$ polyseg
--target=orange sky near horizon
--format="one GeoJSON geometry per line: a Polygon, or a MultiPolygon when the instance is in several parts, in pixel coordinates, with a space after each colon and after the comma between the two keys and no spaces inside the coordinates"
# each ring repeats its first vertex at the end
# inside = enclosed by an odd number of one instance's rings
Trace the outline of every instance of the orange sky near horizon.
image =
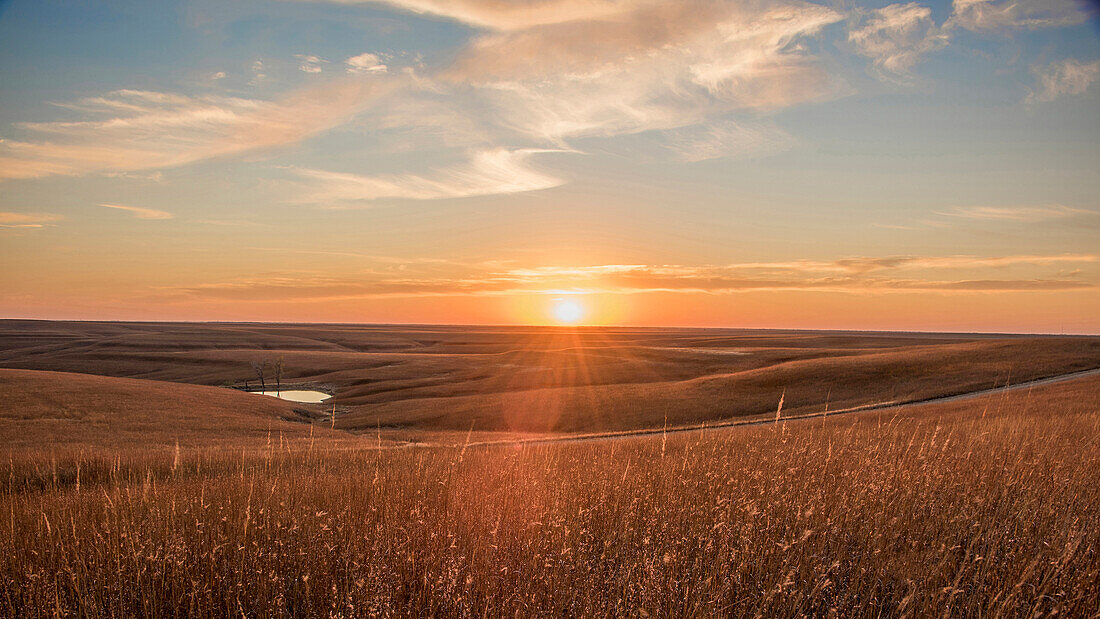
{"type": "Polygon", "coordinates": [[[115,320],[418,324],[752,328],[1080,334],[1100,334],[1100,298],[1090,291],[1003,292],[898,292],[880,293],[790,290],[759,290],[729,293],[653,291],[628,293],[580,292],[564,295],[560,291],[453,295],[435,295],[254,301],[175,299],[160,304],[143,299],[71,297],[55,305],[31,303],[10,309],[4,317],[87,320],[115,320]],[[563,321],[554,313],[562,298],[574,300],[583,310],[579,321],[563,321]]]}

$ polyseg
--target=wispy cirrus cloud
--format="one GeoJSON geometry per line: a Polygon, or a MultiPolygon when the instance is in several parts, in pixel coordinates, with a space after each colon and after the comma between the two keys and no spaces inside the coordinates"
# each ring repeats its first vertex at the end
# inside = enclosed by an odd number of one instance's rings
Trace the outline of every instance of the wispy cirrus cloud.
{"type": "Polygon", "coordinates": [[[31,213],[9,212],[0,212],[0,228],[12,228],[27,229],[42,228],[64,219],[62,215],[50,213],[31,213]]]}
{"type": "Polygon", "coordinates": [[[564,182],[560,179],[536,170],[527,163],[534,154],[560,151],[529,149],[515,150],[492,149],[474,152],[467,163],[423,174],[362,175],[311,169],[294,170],[306,186],[299,199],[304,202],[326,205],[393,199],[430,200],[528,192],[555,187],[564,182]]]}
{"type": "Polygon", "coordinates": [[[407,264],[399,271],[366,271],[351,276],[311,272],[281,273],[172,289],[187,296],[244,301],[312,301],[390,296],[452,296],[574,292],[625,294],[668,292],[721,294],[766,290],[826,291],[870,294],[904,292],[980,293],[1034,291],[1086,290],[1100,287],[1093,276],[1083,277],[1079,268],[1070,277],[1049,270],[1070,263],[1084,268],[1100,262],[1100,256],[1092,254],[1063,255],[850,257],[829,261],[806,261],[712,265],[665,265],[617,264],[504,268],[498,263],[468,264],[455,263],[423,265],[407,264]],[[950,277],[952,269],[964,274],[950,277]]]}
{"type": "Polygon", "coordinates": [[[472,296],[529,293],[559,293],[566,292],[621,294],[665,292],[722,294],[758,291],[811,291],[857,293],[942,292],[975,293],[1086,290],[1099,288],[1095,283],[1071,279],[924,280],[875,278],[814,278],[780,279],[720,277],[680,274],[673,277],[639,271],[605,277],[601,281],[581,280],[551,283],[541,287],[500,278],[474,279],[394,279],[342,278],[320,275],[310,278],[295,277],[247,280],[173,288],[174,292],[201,298],[262,302],[308,301],[313,302],[380,297],[453,296],[472,296]]]}
{"type": "Polygon", "coordinates": [[[294,143],[339,125],[371,103],[381,93],[390,89],[389,83],[351,77],[296,91],[274,101],[214,95],[186,95],[154,91],[122,90],[61,105],[87,118],[83,120],[24,123],[18,126],[35,138],[20,140],[0,140],[0,179],[141,171],[178,166],[202,160],[294,143]]]}
{"type": "Polygon", "coordinates": [[[1015,224],[1052,225],[1071,221],[1077,224],[1095,226],[1100,215],[1100,210],[1066,206],[1057,204],[1028,206],[965,206],[942,210],[932,211],[932,216],[902,224],[873,223],[872,226],[885,229],[918,231],[933,228],[948,228],[965,224],[969,225],[990,224],[1011,225],[1015,224]]]}
{"type": "Polygon", "coordinates": [[[856,292],[923,291],[992,291],[1051,290],[1097,288],[1097,283],[1086,279],[1059,277],[1043,270],[1064,265],[1091,265],[1100,262],[1100,256],[1093,254],[1066,254],[1062,255],[956,256],[911,256],[853,257],[827,261],[809,261],[742,263],[719,265],[601,265],[581,267],[546,267],[511,269],[502,274],[504,279],[522,282],[521,289],[540,288],[594,290],[609,292],[637,292],[670,291],[722,293],[753,290],[826,290],[856,292]],[[974,277],[994,268],[998,274],[1007,268],[1014,268],[1016,277],[974,277]],[[950,270],[967,274],[951,278],[944,277],[950,270]]]}
{"type": "Polygon", "coordinates": [[[838,12],[823,6],[799,3],[774,3],[765,7],[717,1],[696,0],[676,3],[643,2],[622,4],[614,19],[571,21],[536,28],[487,34],[476,38],[451,68],[438,76],[436,82],[469,88],[491,108],[506,128],[544,143],[562,144],[572,138],[613,136],[657,129],[671,129],[711,121],[733,111],[762,112],[836,96],[845,90],[797,44],[843,18],[838,12]]]}
{"type": "Polygon", "coordinates": [[[123,205],[104,203],[100,203],[99,207],[124,211],[132,214],[135,218],[153,220],[162,220],[175,218],[173,214],[165,211],[148,208],[123,205]]]}
{"type": "Polygon", "coordinates": [[[1067,95],[1078,95],[1084,93],[1100,76],[1100,61],[1084,62],[1074,59],[1067,59],[1046,65],[1033,67],[1033,71],[1037,79],[1037,84],[1024,100],[1025,104],[1032,105],[1039,103],[1050,102],[1067,95]]]}
{"type": "Polygon", "coordinates": [[[447,18],[475,27],[493,30],[518,30],[547,25],[582,20],[601,20],[618,15],[645,4],[653,4],[652,0],[526,0],[522,2],[513,2],[497,0],[321,0],[345,4],[370,4],[385,5],[410,12],[447,18]]]}
{"type": "Polygon", "coordinates": [[[723,158],[753,158],[770,156],[789,150],[799,143],[794,136],[772,123],[764,122],[742,122],[727,120],[664,131],[661,135],[661,143],[681,161],[694,162],[723,158]]]}
{"type": "Polygon", "coordinates": [[[967,255],[935,256],[887,256],[879,257],[857,256],[825,261],[802,260],[769,262],[747,262],[722,265],[689,266],[679,265],[605,265],[578,267],[542,267],[527,269],[515,269],[508,271],[512,276],[535,278],[564,276],[571,277],[592,277],[615,273],[644,271],[651,273],[674,276],[681,274],[713,276],[752,273],[836,273],[859,274],[888,270],[972,269],[995,268],[1023,265],[1037,267],[1067,264],[1090,264],[1100,262],[1100,254],[1069,254],[1035,255],[1022,254],[990,257],[967,255]]]}
{"type": "Polygon", "coordinates": [[[878,74],[893,80],[908,81],[910,71],[919,61],[923,55],[946,46],[950,38],[931,20],[931,9],[916,2],[894,4],[868,12],[854,29],[849,30],[848,40],[860,54],[870,58],[878,74]]]}
{"type": "Polygon", "coordinates": [[[937,211],[936,214],[949,217],[966,219],[1017,222],[1038,222],[1072,217],[1089,216],[1100,216],[1100,211],[1088,209],[1078,208],[1055,204],[1050,205],[1014,207],[975,206],[969,207],[960,207],[947,211],[937,211]]]}
{"type": "Polygon", "coordinates": [[[954,0],[952,15],[945,24],[945,28],[961,28],[976,32],[1006,32],[1017,30],[1076,25],[1085,22],[1090,14],[1086,4],[1072,0],[954,0]]]}
{"type": "Polygon", "coordinates": [[[1100,262],[1100,256],[1093,254],[1070,254],[1036,255],[1023,254],[991,257],[983,257],[967,255],[945,256],[896,256],[877,258],[845,258],[824,264],[855,272],[865,272],[873,270],[906,267],[922,269],[968,269],[1015,266],[1019,265],[1042,266],[1065,264],[1083,264],[1100,262]]]}
{"type": "Polygon", "coordinates": [[[244,301],[317,301],[394,296],[399,297],[477,295],[504,293],[516,290],[517,283],[504,278],[382,278],[369,276],[357,277],[343,277],[320,274],[290,274],[238,279],[227,282],[202,284],[191,287],[178,287],[170,290],[194,297],[244,301]]]}

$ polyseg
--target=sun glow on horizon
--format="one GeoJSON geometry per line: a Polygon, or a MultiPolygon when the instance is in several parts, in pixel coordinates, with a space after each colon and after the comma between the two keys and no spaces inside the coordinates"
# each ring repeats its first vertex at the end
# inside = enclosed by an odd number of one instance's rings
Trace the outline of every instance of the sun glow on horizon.
{"type": "Polygon", "coordinates": [[[568,298],[555,298],[550,312],[555,322],[560,324],[573,325],[580,323],[584,318],[587,312],[585,306],[577,300],[568,298]]]}

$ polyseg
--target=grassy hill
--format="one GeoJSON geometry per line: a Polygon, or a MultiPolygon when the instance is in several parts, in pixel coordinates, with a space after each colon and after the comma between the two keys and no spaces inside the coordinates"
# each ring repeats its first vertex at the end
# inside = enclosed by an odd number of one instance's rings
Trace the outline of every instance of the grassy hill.
{"type": "MultiPolygon", "coordinates": [[[[0,369],[0,445],[6,450],[45,452],[86,448],[108,448],[120,450],[180,445],[193,446],[265,444],[270,432],[288,439],[310,436],[311,426],[301,422],[318,411],[303,406],[269,397],[222,388],[155,381],[107,377],[59,372],[0,369]]],[[[323,434],[331,431],[321,426],[312,431],[323,434]]]]}
{"type": "Polygon", "coordinates": [[[653,428],[774,414],[781,396],[788,415],[823,410],[827,402],[834,409],[884,402],[905,402],[978,390],[1100,366],[1100,341],[1063,339],[984,341],[861,351],[856,354],[790,360],[739,371],[717,373],[683,380],[505,390],[472,395],[441,396],[387,401],[358,408],[338,421],[337,428],[366,431],[375,425],[458,430],[469,429],[541,432],[573,432],[653,428]]]}

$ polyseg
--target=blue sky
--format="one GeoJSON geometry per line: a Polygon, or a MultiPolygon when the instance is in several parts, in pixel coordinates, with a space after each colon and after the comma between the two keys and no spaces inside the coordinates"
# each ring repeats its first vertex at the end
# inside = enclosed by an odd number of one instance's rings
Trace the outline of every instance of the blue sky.
{"type": "Polygon", "coordinates": [[[835,3],[624,0],[474,0],[86,2],[37,1],[0,3],[0,260],[6,265],[0,311],[16,317],[344,320],[419,322],[539,322],[539,299],[566,290],[616,310],[590,312],[604,323],[1008,330],[1100,330],[1100,173],[1100,32],[1094,7],[1069,0],[835,3]]]}

